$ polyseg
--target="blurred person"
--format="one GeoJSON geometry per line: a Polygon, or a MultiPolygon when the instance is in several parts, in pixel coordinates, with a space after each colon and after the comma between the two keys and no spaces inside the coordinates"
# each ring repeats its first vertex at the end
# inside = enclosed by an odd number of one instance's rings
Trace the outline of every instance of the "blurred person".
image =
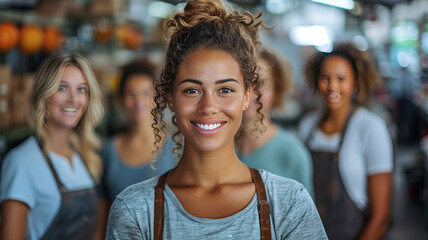
{"type": "Polygon", "coordinates": [[[11,239],[89,239],[93,238],[95,232],[97,219],[97,200],[95,188],[95,182],[99,177],[102,170],[101,160],[95,150],[102,145],[94,131],[94,126],[101,121],[104,111],[102,106],[100,89],[89,64],[84,58],[75,54],[52,55],[45,60],[37,71],[30,99],[29,118],[31,123],[35,130],[35,136],[30,137],[7,154],[2,167],[0,199],[1,203],[1,231],[0,238],[4,240],[11,239]]]}
{"type": "Polygon", "coordinates": [[[329,239],[380,239],[386,231],[389,223],[389,211],[391,184],[391,172],[393,168],[393,153],[391,140],[385,123],[383,119],[359,105],[356,99],[361,83],[358,76],[366,69],[358,69],[355,58],[345,49],[336,49],[330,53],[316,53],[308,62],[305,68],[305,76],[309,85],[314,91],[319,93],[324,103],[324,109],[311,113],[304,117],[299,127],[299,134],[311,151],[314,169],[314,183],[315,201],[329,239]]]}
{"type": "Polygon", "coordinates": [[[260,48],[258,64],[261,83],[260,91],[261,95],[260,101],[263,105],[262,112],[264,116],[262,126],[256,126],[259,121],[257,114],[257,108],[256,95],[253,94],[249,107],[244,113],[243,127],[246,133],[238,142],[238,157],[248,166],[259,169],[264,169],[275,174],[297,180],[305,186],[309,193],[313,196],[312,167],[312,161],[309,153],[306,147],[299,138],[272,122],[271,117],[271,110],[282,108],[284,103],[284,94],[292,89],[291,70],[287,61],[272,51],[265,48],[260,48]],[[266,129],[263,133],[259,131],[252,131],[255,126],[266,129]]]}
{"type": "MultiPolygon", "coordinates": [[[[176,12],[166,23],[166,29],[170,34],[165,63],[160,80],[156,87],[155,99],[156,105],[153,114],[158,123],[155,127],[157,145],[163,138],[159,135],[165,128],[162,112],[168,107],[175,113],[174,122],[184,138],[184,149],[180,160],[175,168],[160,177],[156,177],[129,187],[116,197],[111,209],[107,231],[107,239],[268,239],[272,238],[309,239],[326,239],[325,233],[313,201],[303,185],[296,181],[278,176],[263,170],[251,169],[240,161],[236,154],[234,135],[240,130],[243,112],[249,104],[252,91],[258,95],[258,76],[256,72],[256,48],[259,43],[259,29],[264,26],[261,14],[254,15],[246,11],[242,12],[226,6],[224,1],[216,0],[195,0],[187,2],[183,11],[176,12]]],[[[258,101],[259,111],[262,105],[258,101]]]]}
{"type": "Polygon", "coordinates": [[[157,161],[153,163],[153,157],[155,136],[152,129],[153,118],[151,111],[155,105],[153,99],[154,87],[154,83],[157,73],[157,66],[147,59],[136,59],[122,67],[118,95],[120,103],[128,119],[128,123],[126,129],[110,138],[106,141],[101,151],[101,155],[104,169],[100,185],[100,228],[98,233],[101,238],[104,238],[105,229],[107,221],[109,209],[115,198],[119,193],[127,187],[135,183],[160,175],[175,166],[172,155],[171,150],[174,145],[172,141],[168,141],[165,145],[165,149],[157,155],[157,161]]]}

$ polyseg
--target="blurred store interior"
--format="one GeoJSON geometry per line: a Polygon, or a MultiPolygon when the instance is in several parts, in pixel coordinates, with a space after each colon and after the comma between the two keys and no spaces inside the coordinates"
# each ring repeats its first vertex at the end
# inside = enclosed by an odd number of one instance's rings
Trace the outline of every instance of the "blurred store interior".
{"type": "MultiPolygon", "coordinates": [[[[314,51],[330,52],[335,44],[350,43],[368,56],[381,77],[371,91],[363,93],[371,97],[365,105],[371,110],[384,118],[388,125],[395,147],[395,162],[392,216],[391,225],[385,239],[428,239],[428,0],[337,0],[230,0],[231,4],[253,12],[262,11],[267,22],[274,29],[263,34],[263,43],[281,54],[291,64],[293,72],[294,90],[286,95],[284,109],[273,113],[273,119],[289,130],[295,129],[302,116],[310,110],[319,107],[320,102],[307,87],[303,78],[303,67],[306,60],[314,51]]],[[[165,43],[162,38],[162,22],[171,12],[183,6],[183,1],[166,0],[162,1],[148,0],[0,0],[0,161],[6,153],[32,133],[26,121],[26,110],[35,70],[46,57],[53,53],[75,51],[86,57],[91,64],[104,94],[106,113],[103,123],[97,129],[101,136],[111,136],[124,120],[114,99],[118,84],[119,67],[137,56],[146,56],[161,66],[165,49],[165,43]]]]}

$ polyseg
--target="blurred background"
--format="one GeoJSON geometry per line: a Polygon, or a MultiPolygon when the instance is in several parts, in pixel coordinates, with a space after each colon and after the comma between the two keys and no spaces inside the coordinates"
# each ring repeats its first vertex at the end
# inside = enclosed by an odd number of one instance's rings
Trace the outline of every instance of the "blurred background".
{"type": "MultiPolygon", "coordinates": [[[[428,0],[274,0],[232,0],[231,4],[253,12],[262,11],[268,25],[274,27],[271,31],[262,34],[264,44],[278,52],[291,64],[294,89],[285,96],[283,109],[273,112],[273,120],[293,132],[304,114],[320,105],[321,101],[308,89],[303,78],[303,67],[308,57],[316,51],[330,52],[334,45],[342,43],[350,44],[362,52],[378,72],[372,88],[361,92],[368,99],[364,104],[371,110],[384,118],[388,125],[395,147],[395,165],[393,186],[392,221],[385,239],[428,239],[428,36],[428,0]]],[[[115,100],[115,93],[118,87],[120,66],[137,57],[146,56],[161,67],[165,50],[165,43],[162,39],[162,21],[173,11],[183,7],[183,1],[166,0],[162,1],[146,0],[0,0],[0,162],[10,148],[14,147],[32,133],[26,122],[26,109],[35,71],[42,61],[52,53],[75,51],[87,58],[91,64],[104,94],[106,113],[104,120],[97,130],[102,137],[110,136],[119,129],[124,120],[115,100]]]]}

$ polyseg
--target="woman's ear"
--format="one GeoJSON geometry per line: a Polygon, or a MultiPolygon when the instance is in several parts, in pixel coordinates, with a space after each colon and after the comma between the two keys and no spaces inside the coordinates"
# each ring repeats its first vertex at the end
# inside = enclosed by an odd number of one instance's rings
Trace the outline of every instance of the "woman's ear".
{"type": "Polygon", "coordinates": [[[172,94],[168,94],[167,97],[167,102],[169,109],[173,112],[175,112],[173,100],[173,98],[172,94]]]}
{"type": "Polygon", "coordinates": [[[245,91],[244,98],[243,111],[247,109],[249,105],[250,104],[251,96],[253,93],[253,87],[251,86],[245,91]]]}

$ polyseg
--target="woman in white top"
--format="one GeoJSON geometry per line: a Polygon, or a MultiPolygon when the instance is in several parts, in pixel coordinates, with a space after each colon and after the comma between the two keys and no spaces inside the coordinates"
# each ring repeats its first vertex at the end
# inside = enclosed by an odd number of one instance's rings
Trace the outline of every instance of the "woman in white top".
{"type": "Polygon", "coordinates": [[[365,69],[358,69],[354,56],[344,49],[337,49],[330,53],[318,53],[309,60],[305,68],[306,79],[312,89],[319,93],[325,105],[325,109],[310,114],[303,119],[299,129],[299,136],[304,140],[311,152],[313,160],[315,201],[329,239],[378,239],[382,237],[388,226],[392,163],[393,153],[391,140],[385,122],[379,117],[360,106],[354,100],[359,90],[359,72],[365,69]]]}
{"type": "Polygon", "coordinates": [[[94,150],[101,145],[94,132],[95,125],[100,122],[103,112],[99,87],[88,62],[80,56],[74,54],[53,55],[43,62],[37,72],[32,91],[29,113],[31,123],[35,130],[35,134],[20,145],[10,151],[6,157],[2,166],[0,199],[1,203],[1,239],[91,239],[95,233],[97,210],[94,179],[99,177],[101,169],[101,160],[94,150]]]}

